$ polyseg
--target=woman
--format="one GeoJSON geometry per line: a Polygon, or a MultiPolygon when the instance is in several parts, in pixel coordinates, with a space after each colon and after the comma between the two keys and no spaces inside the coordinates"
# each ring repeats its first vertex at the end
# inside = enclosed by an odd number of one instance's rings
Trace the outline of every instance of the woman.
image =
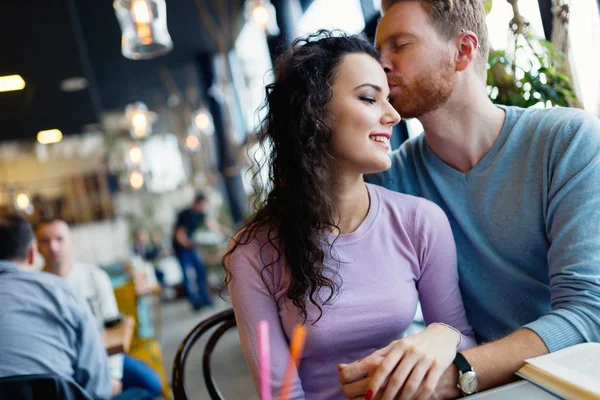
{"type": "MultiPolygon", "coordinates": [[[[437,206],[425,200],[392,192],[363,182],[363,174],[384,171],[392,165],[388,154],[391,129],[401,119],[388,101],[388,84],[376,52],[368,43],[354,36],[336,36],[322,31],[296,43],[275,64],[275,82],[267,86],[266,115],[259,141],[268,148],[269,159],[259,167],[269,169],[269,181],[262,190],[268,194],[257,202],[257,213],[237,234],[224,258],[228,287],[235,312],[244,354],[256,384],[258,380],[257,323],[263,319],[269,321],[273,391],[279,393],[288,356],[288,342],[295,324],[305,324],[307,332],[306,344],[290,398],[335,399],[344,397],[338,379],[338,364],[359,359],[401,337],[413,319],[418,298],[422,305],[425,321],[430,325],[422,332],[409,338],[424,357],[406,357],[404,368],[420,384],[435,377],[432,368],[445,368],[453,361],[459,342],[461,349],[474,344],[471,328],[467,324],[458,286],[455,248],[448,220],[437,206]]],[[[372,388],[365,397],[385,393],[372,388]]]]}

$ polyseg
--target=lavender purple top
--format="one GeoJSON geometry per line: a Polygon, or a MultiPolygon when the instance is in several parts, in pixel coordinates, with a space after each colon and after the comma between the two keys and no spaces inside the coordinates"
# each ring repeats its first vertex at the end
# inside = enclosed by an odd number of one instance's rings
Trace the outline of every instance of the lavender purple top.
{"type": "MultiPolygon", "coordinates": [[[[355,232],[339,236],[333,247],[333,259],[327,249],[325,263],[337,272],[341,288],[331,305],[323,307],[323,316],[315,325],[311,324],[318,316],[318,310],[311,303],[307,304],[308,320],[305,347],[290,399],[343,399],[341,387],[338,381],[337,365],[359,359],[401,337],[414,318],[418,299],[420,300],[426,324],[442,322],[454,327],[462,333],[461,349],[475,345],[472,329],[467,322],[458,284],[456,250],[448,219],[440,208],[428,200],[393,192],[377,186],[367,184],[371,199],[371,204],[367,217],[355,232]]],[[[258,352],[258,321],[268,320],[271,350],[273,394],[278,397],[289,355],[289,342],[295,325],[302,322],[297,309],[287,297],[289,274],[280,260],[266,272],[267,287],[261,278],[263,260],[267,263],[276,258],[271,246],[263,246],[266,238],[257,238],[252,242],[237,249],[230,261],[233,276],[229,289],[236,317],[244,355],[257,388],[259,383],[258,352]]],[[[325,236],[328,242],[334,241],[335,236],[325,236]]],[[[323,289],[321,297],[326,298],[329,292],[323,289]]]]}

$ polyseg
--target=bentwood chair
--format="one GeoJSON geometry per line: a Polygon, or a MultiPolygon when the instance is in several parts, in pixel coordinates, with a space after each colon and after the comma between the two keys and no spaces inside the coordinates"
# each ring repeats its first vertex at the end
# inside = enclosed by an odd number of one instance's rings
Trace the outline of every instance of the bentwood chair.
{"type": "Polygon", "coordinates": [[[212,400],[224,400],[216,385],[212,375],[210,362],[213,351],[216,346],[217,342],[225,332],[236,325],[235,317],[233,309],[228,309],[207,318],[194,327],[183,340],[179,347],[173,363],[172,379],[172,383],[175,400],[189,400],[185,390],[185,367],[187,358],[193,346],[198,339],[212,328],[219,326],[209,338],[204,349],[203,358],[203,373],[206,387],[212,400]]]}
{"type": "Polygon", "coordinates": [[[92,397],[87,394],[83,388],[73,381],[54,374],[33,374],[31,375],[25,375],[11,376],[0,378],[0,399],[10,399],[33,400],[37,399],[58,400],[92,400],[92,397]]]}

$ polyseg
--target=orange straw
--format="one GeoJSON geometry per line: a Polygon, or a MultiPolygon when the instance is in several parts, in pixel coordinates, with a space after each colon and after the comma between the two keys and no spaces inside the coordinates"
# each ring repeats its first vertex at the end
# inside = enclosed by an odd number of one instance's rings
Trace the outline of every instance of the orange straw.
{"type": "Polygon", "coordinates": [[[294,373],[298,368],[300,359],[304,346],[306,335],[306,327],[302,325],[297,325],[294,329],[290,346],[291,356],[286,367],[280,400],[286,400],[288,399],[293,381],[294,373]]]}

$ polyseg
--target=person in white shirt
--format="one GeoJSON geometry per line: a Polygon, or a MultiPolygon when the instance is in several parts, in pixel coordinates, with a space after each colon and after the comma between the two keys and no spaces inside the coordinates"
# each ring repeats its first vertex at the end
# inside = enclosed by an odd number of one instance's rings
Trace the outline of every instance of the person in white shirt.
{"type": "MultiPolygon", "coordinates": [[[[69,226],[66,222],[60,219],[44,220],[37,226],[36,233],[39,251],[45,262],[43,271],[63,277],[73,289],[86,299],[96,318],[99,330],[104,328],[104,322],[119,317],[119,312],[113,289],[107,273],[98,266],[78,262],[73,259],[73,252],[74,246],[69,226]]],[[[154,396],[160,395],[162,391],[162,386],[159,375],[143,362],[125,354],[117,354],[109,357],[111,373],[113,380],[113,397],[130,388],[143,388],[154,396]]]]}

